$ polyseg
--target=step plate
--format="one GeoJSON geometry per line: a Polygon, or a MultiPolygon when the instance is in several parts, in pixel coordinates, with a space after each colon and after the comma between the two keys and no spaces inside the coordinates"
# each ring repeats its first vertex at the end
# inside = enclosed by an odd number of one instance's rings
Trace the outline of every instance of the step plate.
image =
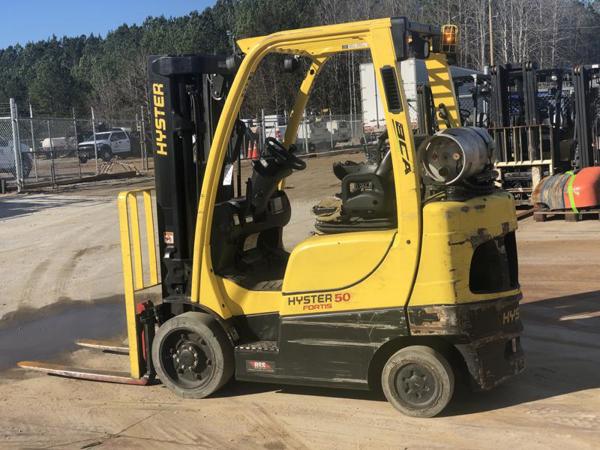
{"type": "Polygon", "coordinates": [[[278,350],[277,342],[273,341],[259,341],[257,342],[253,342],[239,345],[235,347],[235,351],[254,352],[259,352],[278,353],[279,349],[278,350]]]}
{"type": "Polygon", "coordinates": [[[96,381],[112,383],[136,385],[147,385],[149,381],[148,378],[144,377],[138,379],[130,377],[128,373],[124,372],[96,370],[90,369],[81,369],[53,363],[33,361],[23,361],[16,364],[21,368],[40,372],[52,375],[58,376],[92,381],[96,381]]]}
{"type": "Polygon", "coordinates": [[[126,355],[129,354],[129,347],[121,344],[110,341],[106,341],[89,339],[83,339],[76,341],[76,344],[81,347],[104,351],[114,353],[122,354],[126,355]]]}

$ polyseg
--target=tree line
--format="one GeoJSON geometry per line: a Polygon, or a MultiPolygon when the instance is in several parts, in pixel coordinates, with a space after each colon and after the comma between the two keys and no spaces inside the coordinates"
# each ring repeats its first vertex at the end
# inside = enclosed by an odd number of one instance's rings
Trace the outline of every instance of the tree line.
{"type": "MultiPolygon", "coordinates": [[[[147,103],[146,63],[148,55],[195,53],[221,54],[232,52],[234,39],[265,34],[281,30],[390,16],[406,15],[412,20],[433,24],[456,23],[460,30],[458,65],[479,69],[492,63],[535,61],[542,67],[566,67],[574,64],[600,62],[600,0],[357,0],[217,0],[214,6],[178,18],[149,17],[140,25],[122,25],[105,36],[53,37],[44,41],[12,46],[0,51],[0,104],[14,97],[22,110],[31,104],[37,114],[52,116],[70,116],[74,110],[79,114],[87,114],[92,105],[100,117],[113,118],[130,117],[147,103]]],[[[333,59],[319,81],[311,101],[314,109],[329,108],[336,113],[346,113],[360,102],[360,89],[352,89],[358,82],[358,61],[349,55],[342,55],[333,59]]],[[[283,80],[279,69],[272,64],[257,73],[246,107],[251,111],[260,108],[273,112],[287,110],[292,83],[283,80]]]]}

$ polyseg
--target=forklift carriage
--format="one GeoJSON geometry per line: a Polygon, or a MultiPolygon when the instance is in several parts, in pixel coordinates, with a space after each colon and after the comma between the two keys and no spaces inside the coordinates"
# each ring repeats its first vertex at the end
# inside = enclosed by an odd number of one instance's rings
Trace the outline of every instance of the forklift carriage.
{"type": "MultiPolygon", "coordinates": [[[[455,376],[464,376],[475,388],[489,389],[523,370],[524,360],[519,340],[521,330],[515,232],[517,225],[512,196],[494,187],[491,160],[493,145],[485,130],[460,126],[460,118],[445,51],[455,51],[456,27],[439,29],[397,17],[288,31],[237,41],[243,57],[197,55],[150,57],[149,77],[153,116],[156,190],[129,191],[119,195],[120,224],[131,374],[85,371],[30,361],[20,366],[55,374],[97,380],[143,384],[157,378],[182,397],[203,398],[215,392],[231,379],[361,389],[381,387],[391,404],[405,414],[429,418],[441,412],[453,396],[455,376]],[[301,242],[290,253],[283,248],[282,231],[291,218],[291,205],[284,188],[285,179],[295,171],[306,169],[306,162],[295,153],[295,136],[315,80],[331,56],[351,51],[370,51],[384,105],[387,135],[379,140],[384,156],[378,164],[339,168],[340,190],[339,220],[316,222],[319,233],[301,242]],[[248,83],[263,58],[272,53],[289,55],[288,69],[299,55],[311,61],[292,108],[283,143],[268,137],[261,159],[252,162],[252,175],[243,188],[241,177],[241,147],[246,128],[238,116],[248,83]],[[416,150],[398,63],[409,57],[425,59],[439,131],[416,150]],[[161,302],[137,302],[147,288],[161,285],[161,302]],[[232,181],[233,165],[237,165],[237,179],[232,181]]],[[[86,341],[82,345],[105,349],[108,344],[86,341]]]]}

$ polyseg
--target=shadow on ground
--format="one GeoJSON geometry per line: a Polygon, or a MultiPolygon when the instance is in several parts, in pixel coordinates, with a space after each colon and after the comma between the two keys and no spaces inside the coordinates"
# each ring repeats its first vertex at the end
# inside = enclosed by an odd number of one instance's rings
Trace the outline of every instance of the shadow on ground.
{"type": "MultiPolygon", "coordinates": [[[[457,386],[454,399],[443,415],[449,416],[470,414],[500,409],[580,391],[599,388],[600,348],[600,290],[522,304],[522,317],[525,328],[522,340],[527,360],[527,368],[523,374],[489,392],[472,392],[462,385],[457,386]]],[[[108,338],[120,333],[125,329],[125,318],[122,301],[118,298],[111,298],[92,303],[66,301],[35,312],[20,311],[0,323],[0,369],[11,367],[19,360],[45,358],[76,348],[73,343],[76,338],[108,338]]],[[[277,391],[281,393],[372,401],[385,401],[381,392],[358,391],[242,382],[233,381],[214,396],[223,398],[277,391]]]]}
{"type": "Polygon", "coordinates": [[[52,197],[37,195],[32,196],[13,196],[5,198],[0,198],[0,220],[31,214],[47,209],[76,204],[86,204],[94,200],[69,197],[52,197]]]}

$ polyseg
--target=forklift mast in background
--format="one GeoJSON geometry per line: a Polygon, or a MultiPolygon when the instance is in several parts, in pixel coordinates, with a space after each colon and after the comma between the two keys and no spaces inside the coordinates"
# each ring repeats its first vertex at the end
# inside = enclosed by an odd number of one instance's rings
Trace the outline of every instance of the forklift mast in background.
{"type": "MultiPolygon", "coordinates": [[[[189,295],[190,286],[189,279],[191,271],[197,210],[207,160],[213,136],[231,83],[236,69],[236,61],[234,57],[203,55],[183,56],[149,56],[148,66],[153,122],[153,147],[155,154],[155,174],[157,215],[163,297],[189,295]]],[[[233,194],[224,188],[222,195],[233,194]]]]}
{"type": "Polygon", "coordinates": [[[573,68],[573,79],[575,98],[575,116],[576,154],[574,160],[574,165],[576,169],[580,169],[593,166],[598,164],[598,124],[600,116],[600,88],[598,80],[600,79],[600,65],[578,65],[573,68]]]}
{"type": "Polygon", "coordinates": [[[536,73],[537,67],[533,62],[521,64],[509,64],[494,66],[491,71],[492,79],[491,124],[492,128],[525,125],[539,125],[539,115],[536,107],[537,85],[536,73]]]}
{"type": "MultiPolygon", "coordinates": [[[[561,139],[567,139],[567,133],[562,129],[563,73],[561,69],[539,70],[534,62],[498,65],[491,69],[491,103],[489,128],[493,135],[496,146],[494,158],[496,167],[500,174],[499,180],[503,187],[514,194],[518,202],[529,204],[530,194],[542,178],[570,168],[570,155],[561,155],[561,139]]],[[[568,146],[563,145],[565,154],[568,146]]]]}

